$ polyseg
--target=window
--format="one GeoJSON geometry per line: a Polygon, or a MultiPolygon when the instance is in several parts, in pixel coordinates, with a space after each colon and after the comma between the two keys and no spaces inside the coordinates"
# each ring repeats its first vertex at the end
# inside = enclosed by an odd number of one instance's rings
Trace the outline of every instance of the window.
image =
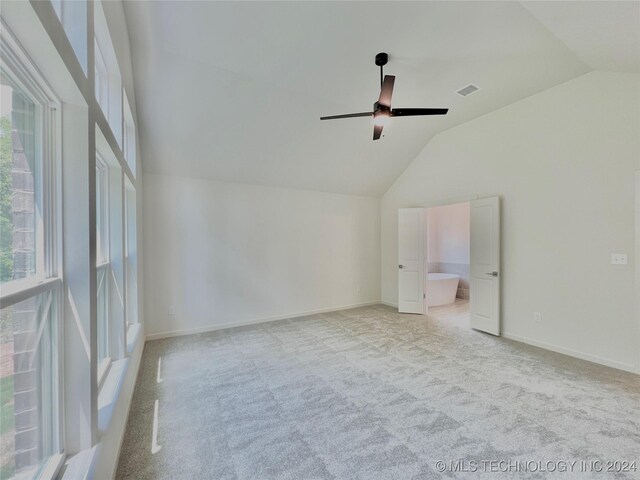
{"type": "Polygon", "coordinates": [[[66,34],[86,76],[87,73],[87,25],[86,21],[87,13],[87,4],[86,0],[52,0],[53,7],[64,28],[66,34]]]}
{"type": "Polygon", "coordinates": [[[123,89],[123,106],[124,110],[123,115],[123,153],[134,177],[136,173],[136,158],[135,127],[132,113],[126,92],[123,89]]]}
{"type": "Polygon", "coordinates": [[[0,299],[0,442],[2,446],[0,461],[0,478],[29,478],[47,474],[52,464],[62,462],[62,445],[60,423],[60,344],[61,280],[56,274],[56,219],[58,215],[55,201],[58,185],[55,175],[56,116],[55,101],[43,88],[44,83],[36,76],[35,71],[22,55],[15,52],[3,41],[0,69],[0,283],[2,287],[0,299]]]}
{"type": "Polygon", "coordinates": [[[97,251],[96,258],[98,267],[109,262],[109,219],[108,168],[106,164],[99,155],[97,155],[96,164],[96,240],[97,251]]]}
{"type": "Polygon", "coordinates": [[[123,137],[122,82],[116,54],[112,42],[102,2],[94,2],[94,26],[95,60],[96,91],[95,95],[108,122],[112,132],[119,146],[123,148],[123,137]]]}
{"type": "Polygon", "coordinates": [[[0,311],[0,337],[1,347],[0,388],[2,392],[0,399],[0,436],[2,443],[1,478],[30,478],[38,476],[47,465],[49,458],[61,451],[59,433],[59,362],[57,308],[57,296],[52,289],[4,308],[0,311]]]}
{"type": "Polygon", "coordinates": [[[125,254],[126,296],[126,317],[127,327],[138,322],[137,314],[137,253],[136,216],[136,192],[128,181],[125,192],[125,254]]]}
{"type": "Polygon", "coordinates": [[[125,358],[143,343],[139,323],[127,330],[127,323],[138,323],[135,180],[136,128],[128,105],[125,119],[122,80],[102,1],[52,0],[48,2],[4,2],[0,22],[0,478],[53,480],[64,462],[65,449],[74,453],[65,472],[91,475],[86,459],[101,461],[101,441],[110,442],[111,420],[123,380],[139,365],[139,357],[125,358]],[[92,83],[95,74],[95,92],[86,92],[87,80],[92,83]],[[93,170],[90,185],[86,174],[89,164],[93,170]],[[51,86],[61,86],[58,100],[51,86]],[[87,149],[95,141],[96,157],[87,149]],[[86,94],[94,93],[95,99],[86,99],[86,94]],[[26,52],[34,54],[35,65],[26,52]]]}
{"type": "Polygon", "coordinates": [[[133,123],[129,123],[125,122],[123,129],[123,152],[129,166],[133,174],[135,177],[136,161],[135,129],[133,123]]]}
{"type": "Polygon", "coordinates": [[[37,191],[42,169],[41,162],[40,126],[41,107],[10,79],[3,70],[0,85],[0,115],[2,143],[1,188],[0,209],[1,213],[0,236],[0,278],[2,283],[43,275],[41,258],[42,252],[41,206],[37,191]]]}
{"type": "Polygon", "coordinates": [[[109,293],[110,271],[109,236],[109,189],[108,167],[98,155],[96,161],[96,249],[97,301],[97,337],[99,380],[103,377],[107,370],[110,362],[109,353],[109,339],[110,335],[109,322],[109,293]]]}
{"type": "Polygon", "coordinates": [[[106,118],[108,118],[108,114],[109,98],[108,94],[109,90],[108,74],[106,64],[98,43],[95,39],[95,64],[94,68],[95,72],[95,96],[106,118]]]}

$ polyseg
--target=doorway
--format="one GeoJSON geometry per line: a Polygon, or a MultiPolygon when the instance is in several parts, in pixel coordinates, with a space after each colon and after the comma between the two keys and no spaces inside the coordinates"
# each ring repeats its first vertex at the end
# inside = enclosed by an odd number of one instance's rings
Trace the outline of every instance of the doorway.
{"type": "Polygon", "coordinates": [[[470,202],[464,202],[427,208],[425,212],[426,216],[425,269],[426,274],[425,293],[426,308],[430,315],[446,322],[469,327],[470,269],[470,202]]]}
{"type": "MultiPolygon", "coordinates": [[[[402,208],[398,209],[398,312],[403,313],[428,314],[430,306],[435,308],[453,304],[458,296],[468,296],[469,324],[471,328],[500,336],[500,202],[498,196],[464,202],[449,203],[432,207],[402,208]],[[468,277],[465,271],[464,239],[461,247],[452,249],[454,241],[449,233],[454,228],[465,231],[465,220],[468,226],[468,277]],[[435,229],[440,220],[440,212],[436,207],[453,207],[443,210],[443,225],[447,225],[443,233],[436,231],[429,250],[430,227],[429,210],[432,210],[432,225],[435,229]],[[449,218],[454,211],[464,212],[468,208],[468,222],[463,214],[452,223],[449,218]],[[459,256],[440,257],[440,250],[452,253],[454,249],[459,256]],[[464,282],[460,288],[460,279],[464,274],[468,280],[466,289],[464,282]],[[460,273],[440,272],[441,269],[458,269],[460,273]],[[440,261],[444,258],[457,261],[440,261]]],[[[463,234],[457,238],[465,239],[463,234]]]]}

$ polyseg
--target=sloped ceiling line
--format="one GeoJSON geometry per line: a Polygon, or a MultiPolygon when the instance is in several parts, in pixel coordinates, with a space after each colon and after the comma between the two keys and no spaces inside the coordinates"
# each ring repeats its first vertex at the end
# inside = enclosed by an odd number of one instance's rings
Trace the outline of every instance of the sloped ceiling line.
{"type": "Polygon", "coordinates": [[[144,171],[246,183],[380,197],[436,134],[585,73],[591,69],[519,2],[149,2],[125,1],[125,8],[130,32],[144,171]],[[391,53],[385,72],[396,75],[394,106],[451,108],[445,117],[394,118],[380,141],[371,142],[371,120],[362,118],[320,123],[319,116],[369,108],[377,98],[379,81],[373,59],[379,50],[391,53]],[[455,92],[471,82],[482,87],[480,91],[464,99],[455,92]]]}

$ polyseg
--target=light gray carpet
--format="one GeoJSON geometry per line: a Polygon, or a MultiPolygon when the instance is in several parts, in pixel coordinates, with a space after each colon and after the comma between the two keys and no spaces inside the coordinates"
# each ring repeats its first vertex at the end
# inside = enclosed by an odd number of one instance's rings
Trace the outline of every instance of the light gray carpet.
{"type": "Polygon", "coordinates": [[[118,479],[308,479],[531,478],[640,478],[640,473],[582,472],[578,463],[572,473],[482,473],[493,468],[484,461],[512,461],[537,469],[531,462],[586,461],[598,471],[598,462],[640,460],[640,377],[466,329],[455,309],[440,319],[398,314],[389,307],[374,306],[146,343],[117,474],[118,479]],[[476,473],[438,472],[438,461],[449,462],[462,459],[467,467],[476,461],[476,473]],[[151,454],[152,424],[155,400],[159,399],[158,453],[151,454]],[[157,383],[158,356],[162,357],[162,383],[157,383]]]}

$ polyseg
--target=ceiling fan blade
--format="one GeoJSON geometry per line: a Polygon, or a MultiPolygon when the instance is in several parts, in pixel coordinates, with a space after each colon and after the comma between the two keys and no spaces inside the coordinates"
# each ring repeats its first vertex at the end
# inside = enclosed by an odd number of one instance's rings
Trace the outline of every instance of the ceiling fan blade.
{"type": "Polygon", "coordinates": [[[373,116],[373,112],[364,112],[360,113],[356,113],[339,115],[320,117],[321,120],[340,119],[345,118],[362,117],[373,116]]]}
{"type": "Polygon", "coordinates": [[[381,136],[383,128],[383,126],[379,125],[374,125],[373,138],[373,140],[378,140],[381,136]]]}
{"type": "Polygon", "coordinates": [[[444,108],[398,108],[391,111],[391,116],[395,117],[402,116],[412,116],[435,115],[444,115],[448,113],[448,109],[444,108]]]}
{"type": "Polygon", "coordinates": [[[391,75],[386,75],[383,82],[378,102],[378,104],[389,108],[391,107],[391,102],[394,84],[395,80],[395,76],[391,75]]]}

